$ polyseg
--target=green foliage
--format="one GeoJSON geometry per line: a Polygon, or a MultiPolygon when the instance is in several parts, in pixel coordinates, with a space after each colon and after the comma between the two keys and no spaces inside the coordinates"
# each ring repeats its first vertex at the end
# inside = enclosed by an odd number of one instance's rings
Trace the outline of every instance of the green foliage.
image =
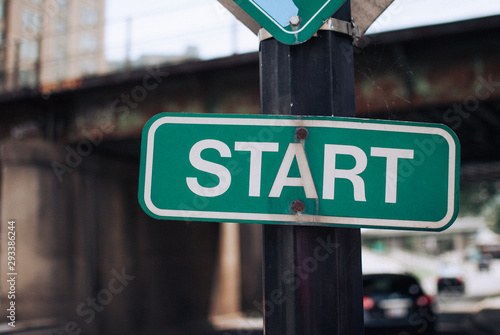
{"type": "Polygon", "coordinates": [[[484,216],[490,228],[496,233],[500,233],[500,182],[483,182],[472,186],[462,188],[460,192],[460,216],[484,216]]]}
{"type": "Polygon", "coordinates": [[[486,218],[486,220],[490,228],[491,229],[495,232],[499,234],[500,234],[500,195],[493,199],[487,211],[486,218]]]}
{"type": "Polygon", "coordinates": [[[496,196],[498,192],[496,188],[492,185],[486,183],[482,183],[472,187],[462,188],[460,191],[460,200],[459,198],[460,213],[459,211],[460,216],[478,216],[482,214],[485,208],[492,200],[496,196]]]}

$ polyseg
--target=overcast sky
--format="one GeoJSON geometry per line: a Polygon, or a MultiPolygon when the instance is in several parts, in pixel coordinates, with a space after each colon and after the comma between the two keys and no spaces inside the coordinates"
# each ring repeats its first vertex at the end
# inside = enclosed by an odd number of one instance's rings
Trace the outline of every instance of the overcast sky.
{"type": "MultiPolygon", "coordinates": [[[[107,0],[106,17],[106,54],[108,58],[116,60],[125,59],[127,36],[130,36],[132,58],[137,58],[141,55],[176,55],[183,54],[188,46],[196,46],[201,57],[205,59],[226,56],[235,52],[242,53],[258,50],[258,40],[246,27],[241,24],[215,0],[162,0],[107,0]]],[[[500,0],[395,0],[378,21],[374,23],[368,33],[402,29],[410,27],[428,25],[494,15],[500,15],[500,0]]]]}

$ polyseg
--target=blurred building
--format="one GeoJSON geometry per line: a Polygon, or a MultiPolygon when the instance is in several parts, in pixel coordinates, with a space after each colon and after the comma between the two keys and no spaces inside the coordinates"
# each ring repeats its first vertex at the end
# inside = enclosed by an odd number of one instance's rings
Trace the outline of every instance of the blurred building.
{"type": "Polygon", "coordinates": [[[55,85],[90,75],[102,73],[105,67],[104,50],[104,33],[105,1],[87,0],[76,1],[64,0],[0,0],[0,92],[13,91],[25,88],[38,88],[42,91],[51,91],[55,85]]]}

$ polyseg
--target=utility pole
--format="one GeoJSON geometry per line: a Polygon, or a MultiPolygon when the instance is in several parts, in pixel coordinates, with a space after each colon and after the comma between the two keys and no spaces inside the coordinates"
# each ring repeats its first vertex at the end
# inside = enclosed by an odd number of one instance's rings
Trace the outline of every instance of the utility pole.
{"type": "MultiPolygon", "coordinates": [[[[264,327],[266,335],[297,335],[301,334],[316,335],[363,335],[363,324],[360,228],[338,228],[315,226],[287,225],[263,225],[264,257],[264,327]]],[[[332,31],[319,31],[315,37],[300,45],[288,45],[271,38],[262,41],[260,46],[261,72],[261,110],[265,114],[340,116],[355,117],[354,84],[354,70],[352,58],[352,36],[332,31]]],[[[351,3],[347,0],[333,17],[347,22],[351,21],[351,3]]]]}
{"type": "Polygon", "coordinates": [[[13,89],[14,91],[19,89],[20,87],[20,57],[21,39],[20,41],[19,39],[15,41],[14,48],[14,57],[13,78],[13,89]]]}
{"type": "Polygon", "coordinates": [[[130,72],[131,68],[131,58],[132,38],[132,18],[130,17],[126,19],[126,36],[125,57],[125,70],[130,72]]]}

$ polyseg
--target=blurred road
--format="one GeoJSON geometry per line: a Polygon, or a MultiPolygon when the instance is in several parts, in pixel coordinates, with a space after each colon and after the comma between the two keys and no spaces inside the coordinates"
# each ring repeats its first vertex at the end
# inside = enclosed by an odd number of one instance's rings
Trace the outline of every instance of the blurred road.
{"type": "MultiPolygon", "coordinates": [[[[500,306],[494,309],[490,309],[483,315],[479,309],[482,302],[465,297],[442,300],[440,304],[436,330],[436,335],[493,335],[500,334],[500,328],[496,328],[500,323],[500,306]]],[[[219,330],[213,330],[202,332],[192,333],[192,335],[263,335],[261,319],[248,319],[240,317],[229,318],[219,325],[219,330]]],[[[14,330],[0,327],[0,334],[39,335],[62,335],[67,333],[60,328],[44,327],[29,327],[14,330]]],[[[405,335],[396,333],[394,334],[388,333],[384,335],[405,335]]]]}
{"type": "MultiPolygon", "coordinates": [[[[394,251],[389,254],[380,254],[363,250],[363,268],[365,272],[412,272],[421,278],[422,284],[427,293],[434,296],[435,307],[437,316],[436,335],[500,335],[500,260],[493,261],[489,271],[479,271],[475,262],[461,262],[457,255],[449,255],[445,258],[429,257],[412,254],[402,251],[394,251]],[[436,284],[439,273],[439,269],[443,262],[458,264],[465,280],[465,294],[437,294],[436,284]]],[[[226,318],[220,318],[212,330],[197,332],[192,335],[262,335],[262,319],[250,319],[239,316],[230,316],[226,318]]],[[[50,327],[54,322],[47,322],[27,323],[22,328],[22,323],[14,330],[5,324],[0,325],[0,334],[38,335],[57,334],[66,334],[59,329],[50,327]]],[[[402,335],[400,334],[385,334],[389,335],[402,335]]]]}
{"type": "Polygon", "coordinates": [[[438,317],[436,329],[438,335],[495,335],[500,334],[500,298],[500,260],[493,260],[490,267],[489,271],[480,271],[476,262],[468,261],[463,261],[463,255],[456,253],[450,253],[444,256],[438,257],[425,256],[407,252],[402,250],[394,250],[386,254],[378,254],[368,250],[363,250],[363,269],[365,273],[382,272],[410,272],[421,278],[422,285],[426,293],[434,297],[438,317]],[[465,284],[465,293],[437,294],[437,280],[444,264],[451,264],[456,267],[463,277],[465,284]]]}
{"type": "MultiPolygon", "coordinates": [[[[415,274],[422,280],[422,284],[426,292],[434,297],[437,320],[436,329],[437,335],[500,335],[500,298],[495,298],[500,296],[500,260],[493,261],[489,271],[479,271],[475,262],[463,262],[461,256],[457,254],[450,254],[443,257],[431,257],[414,254],[400,250],[396,250],[386,254],[382,254],[367,250],[363,250],[363,267],[364,273],[398,272],[410,272],[415,274]],[[447,294],[437,294],[437,279],[441,268],[444,263],[456,264],[462,273],[465,281],[465,293],[447,294]]],[[[251,321],[235,320],[226,324],[227,329],[209,334],[220,335],[262,335],[262,330],[255,326],[263,321],[255,319],[251,321]],[[251,323],[254,327],[250,329],[240,328],[245,324],[251,323]]],[[[400,334],[385,334],[389,335],[402,335],[400,334]]]]}

